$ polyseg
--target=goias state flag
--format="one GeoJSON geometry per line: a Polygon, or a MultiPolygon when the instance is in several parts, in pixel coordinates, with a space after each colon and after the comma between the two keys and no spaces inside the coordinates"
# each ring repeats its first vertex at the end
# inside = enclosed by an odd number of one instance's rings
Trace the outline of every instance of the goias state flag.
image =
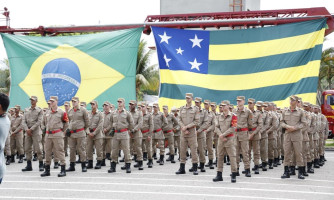
{"type": "Polygon", "coordinates": [[[185,105],[185,93],[193,93],[197,97],[219,103],[223,100],[229,100],[232,104],[236,104],[236,96],[243,96],[261,101],[271,101],[282,107],[289,105],[289,96],[298,95],[305,101],[315,104],[322,47],[326,25],[326,19],[322,18],[314,20],[269,27],[232,30],[205,31],[199,30],[186,30],[152,27],[156,44],[160,70],[160,86],[159,103],[171,107],[185,105]]]}
{"type": "Polygon", "coordinates": [[[116,104],[117,98],[122,97],[128,101],[136,98],[135,85],[135,79],[137,54],[142,28],[84,35],[51,37],[21,36],[6,34],[1,34],[7,53],[10,65],[11,79],[10,100],[12,105],[20,105],[24,108],[30,105],[29,97],[33,95],[38,97],[38,106],[47,107],[47,100],[52,96],[58,96],[59,101],[57,105],[62,106],[65,101],[70,101],[72,97],[77,96],[83,101],[88,103],[95,99],[99,102],[99,107],[102,108],[103,102],[107,100],[116,104]]]}

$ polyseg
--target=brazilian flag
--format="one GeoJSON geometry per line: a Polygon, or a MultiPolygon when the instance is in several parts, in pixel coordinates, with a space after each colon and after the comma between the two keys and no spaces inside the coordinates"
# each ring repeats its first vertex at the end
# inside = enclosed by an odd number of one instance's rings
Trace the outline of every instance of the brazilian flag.
{"type": "Polygon", "coordinates": [[[35,94],[39,99],[39,106],[43,107],[47,107],[47,100],[52,96],[58,96],[59,101],[57,105],[62,106],[65,101],[70,101],[72,97],[77,96],[83,101],[88,103],[94,99],[98,101],[101,109],[103,101],[109,101],[114,104],[120,96],[128,101],[136,98],[135,85],[135,79],[137,54],[142,28],[124,30],[94,34],[73,36],[46,37],[26,36],[5,34],[1,34],[7,53],[10,65],[11,77],[11,87],[10,94],[11,106],[20,105],[24,108],[30,106],[29,97],[35,94]]]}

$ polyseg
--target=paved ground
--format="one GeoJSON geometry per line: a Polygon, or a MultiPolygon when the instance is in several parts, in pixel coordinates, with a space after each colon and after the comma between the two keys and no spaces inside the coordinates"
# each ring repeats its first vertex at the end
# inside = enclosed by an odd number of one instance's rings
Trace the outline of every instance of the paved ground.
{"type": "MultiPolygon", "coordinates": [[[[180,165],[178,163],[174,164],[168,163],[163,166],[159,166],[156,162],[152,169],[148,169],[145,162],[145,169],[142,171],[132,168],[132,174],[127,174],[121,170],[118,164],[116,174],[107,174],[108,167],[104,167],[100,170],[90,170],[86,173],[82,173],[79,164],[76,172],[68,173],[66,177],[62,178],[57,177],[59,170],[51,169],[51,177],[41,178],[37,168],[38,162],[33,162],[34,172],[22,173],[21,170],[25,165],[16,163],[7,167],[7,173],[3,182],[0,186],[0,199],[55,199],[60,200],[67,199],[71,200],[102,199],[143,199],[147,200],[154,199],[164,200],[165,199],[181,200],[206,199],[214,200],[223,199],[291,199],[334,199],[334,151],[327,151],[326,154],[327,161],[324,167],[317,169],[315,174],[311,175],[305,180],[298,180],[296,176],[286,180],[279,179],[283,171],[282,165],[272,170],[264,172],[259,175],[252,174],[252,178],[247,178],[243,175],[237,178],[237,183],[232,184],[229,178],[230,168],[228,165],[223,174],[224,182],[212,183],[212,179],[215,175],[217,171],[208,169],[206,173],[200,173],[197,177],[188,172],[184,175],[174,175],[180,165]]],[[[190,163],[188,162],[186,168],[189,169],[190,163]]]]}

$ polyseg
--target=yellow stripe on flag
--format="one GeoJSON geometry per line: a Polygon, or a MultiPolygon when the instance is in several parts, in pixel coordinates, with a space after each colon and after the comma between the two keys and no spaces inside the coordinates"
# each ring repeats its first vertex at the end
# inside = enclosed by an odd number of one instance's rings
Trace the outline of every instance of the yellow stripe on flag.
{"type": "Polygon", "coordinates": [[[209,60],[235,60],[256,58],[261,57],[292,52],[298,51],[306,49],[312,48],[317,45],[323,43],[325,29],[324,28],[318,31],[302,35],[297,36],[278,39],[266,41],[247,43],[234,44],[214,45],[209,45],[209,60]]]}
{"type": "Polygon", "coordinates": [[[243,90],[252,89],[271,86],[285,84],[295,83],[304,78],[311,77],[315,77],[319,75],[320,60],[310,62],[305,65],[294,67],[275,70],[268,71],[249,74],[237,75],[218,75],[202,74],[185,71],[175,71],[167,69],[161,69],[160,72],[161,83],[188,85],[210,89],[217,90],[231,91],[232,90],[243,90]]]}

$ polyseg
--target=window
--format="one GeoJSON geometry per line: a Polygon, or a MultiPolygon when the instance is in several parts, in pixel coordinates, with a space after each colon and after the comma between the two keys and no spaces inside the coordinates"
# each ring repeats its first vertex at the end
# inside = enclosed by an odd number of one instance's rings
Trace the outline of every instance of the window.
{"type": "Polygon", "coordinates": [[[327,98],[327,104],[330,105],[334,105],[334,96],[330,95],[328,95],[327,98]]]}

